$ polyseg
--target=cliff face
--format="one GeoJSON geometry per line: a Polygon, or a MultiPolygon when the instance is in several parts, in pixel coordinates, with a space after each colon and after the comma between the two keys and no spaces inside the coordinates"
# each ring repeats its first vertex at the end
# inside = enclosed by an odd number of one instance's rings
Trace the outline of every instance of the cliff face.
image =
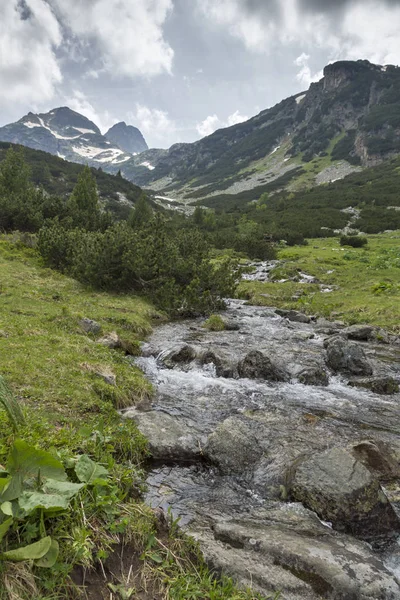
{"type": "Polygon", "coordinates": [[[138,154],[148,149],[148,146],[142,134],[138,128],[128,125],[124,122],[120,122],[111,127],[105,135],[106,139],[120,148],[124,151],[133,154],[138,154]]]}

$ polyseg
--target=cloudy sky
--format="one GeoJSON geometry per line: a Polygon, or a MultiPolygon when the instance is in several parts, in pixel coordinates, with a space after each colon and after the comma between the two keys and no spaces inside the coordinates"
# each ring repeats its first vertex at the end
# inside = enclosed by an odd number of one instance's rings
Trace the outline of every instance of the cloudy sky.
{"type": "Polygon", "coordinates": [[[121,119],[139,127],[152,147],[167,147],[178,141],[193,141],[211,133],[218,128],[239,122],[288,96],[307,88],[311,82],[320,78],[324,65],[338,59],[367,59],[380,64],[400,64],[400,0],[0,0],[0,125],[16,120],[30,110],[44,112],[57,106],[67,105],[95,121],[103,131],[121,119]]]}

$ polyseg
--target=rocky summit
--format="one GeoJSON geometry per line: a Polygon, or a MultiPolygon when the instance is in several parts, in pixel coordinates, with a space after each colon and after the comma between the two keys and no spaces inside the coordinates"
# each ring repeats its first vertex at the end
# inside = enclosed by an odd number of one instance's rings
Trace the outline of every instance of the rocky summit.
{"type": "Polygon", "coordinates": [[[181,526],[197,539],[209,565],[231,575],[242,585],[249,585],[266,597],[279,591],[281,600],[400,600],[400,550],[396,541],[400,531],[400,458],[399,425],[400,340],[376,328],[359,325],[347,328],[341,323],[312,318],[299,312],[252,306],[233,299],[223,317],[230,326],[221,331],[208,331],[200,318],[161,325],[143,347],[143,356],[135,360],[154,384],[157,393],[151,403],[123,411],[124,418],[133,419],[149,441],[154,462],[149,471],[147,501],[180,519],[181,526]],[[392,381],[391,388],[381,382],[392,381]]]}

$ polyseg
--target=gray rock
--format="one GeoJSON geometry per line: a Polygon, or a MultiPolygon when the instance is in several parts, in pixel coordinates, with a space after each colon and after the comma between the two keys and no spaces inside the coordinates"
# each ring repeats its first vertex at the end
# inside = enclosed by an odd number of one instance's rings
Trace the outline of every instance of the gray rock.
{"type": "Polygon", "coordinates": [[[366,325],[353,325],[344,329],[342,333],[350,339],[360,341],[368,341],[372,339],[374,332],[376,328],[374,326],[366,325]]]}
{"type": "Polygon", "coordinates": [[[298,504],[286,504],[270,503],[267,507],[253,511],[247,515],[219,521],[214,525],[213,534],[202,528],[192,533],[199,543],[206,560],[212,567],[233,577],[243,586],[251,587],[256,592],[269,597],[279,590],[283,600],[400,600],[400,586],[396,579],[375,556],[367,544],[336,532],[323,525],[314,514],[298,504]]]}
{"type": "Polygon", "coordinates": [[[387,377],[373,377],[354,380],[349,381],[348,384],[353,387],[356,387],[368,389],[378,394],[387,395],[391,395],[399,392],[399,385],[395,379],[389,376],[387,377]]]}
{"type": "Polygon", "coordinates": [[[369,440],[363,440],[358,443],[354,444],[350,449],[355,458],[360,462],[381,481],[385,481],[385,482],[400,478],[400,467],[396,456],[392,454],[388,448],[387,449],[383,443],[375,443],[369,440]]]}
{"type": "Polygon", "coordinates": [[[372,375],[372,367],[368,361],[362,348],[356,344],[347,341],[339,336],[328,339],[326,346],[327,360],[327,365],[335,371],[341,371],[351,373],[357,375],[372,375]]]}
{"type": "Polygon", "coordinates": [[[308,508],[315,511],[323,520],[332,522],[333,526],[340,531],[345,531],[363,539],[370,540],[393,534],[400,529],[400,523],[391,505],[388,501],[379,483],[365,466],[346,450],[341,448],[333,448],[308,459],[297,468],[292,489],[293,498],[302,502],[308,508]]]}
{"type": "Polygon", "coordinates": [[[240,329],[240,325],[237,323],[233,321],[226,321],[225,324],[225,330],[228,331],[239,331],[240,329]]]}
{"type": "Polygon", "coordinates": [[[111,370],[105,369],[100,369],[96,370],[96,368],[93,372],[96,376],[102,379],[106,383],[113,386],[116,386],[116,376],[111,370]]]}
{"type": "Polygon", "coordinates": [[[257,429],[253,423],[247,423],[244,419],[234,416],[223,421],[209,437],[204,450],[205,455],[214,463],[218,465],[224,473],[238,473],[245,476],[246,471],[253,469],[255,463],[262,457],[263,450],[258,441],[257,429]]]}
{"type": "Polygon", "coordinates": [[[171,460],[178,461],[183,461],[199,459],[201,452],[201,444],[199,439],[184,422],[165,413],[151,410],[147,411],[138,410],[134,408],[130,408],[123,412],[123,418],[129,418],[134,420],[140,431],[147,439],[153,459],[167,461],[171,460]]]}
{"type": "Polygon", "coordinates": [[[329,382],[329,377],[326,371],[322,367],[316,366],[306,368],[301,371],[298,376],[298,381],[304,385],[321,386],[328,386],[329,382]]]}
{"type": "Polygon", "coordinates": [[[273,381],[285,381],[289,378],[280,368],[273,364],[271,360],[261,352],[257,350],[253,350],[247,354],[243,360],[239,362],[238,367],[239,376],[243,378],[256,379],[263,379],[273,381]]]}
{"type": "Polygon", "coordinates": [[[99,335],[101,332],[101,325],[97,322],[88,318],[85,317],[81,319],[80,318],[79,325],[83,330],[86,333],[95,335],[99,335]]]}
{"type": "Polygon", "coordinates": [[[305,323],[309,323],[313,320],[315,320],[314,318],[304,314],[298,311],[292,310],[276,309],[275,311],[278,315],[288,319],[289,320],[294,322],[305,323]]]}
{"type": "Polygon", "coordinates": [[[188,363],[192,361],[196,358],[196,352],[193,347],[186,344],[182,344],[174,347],[163,353],[159,356],[159,360],[168,368],[172,368],[178,363],[188,363]]]}
{"type": "Polygon", "coordinates": [[[98,339],[97,342],[98,343],[102,345],[111,349],[116,349],[120,347],[121,347],[121,342],[119,337],[117,333],[116,332],[112,332],[98,339]]]}
{"type": "Polygon", "coordinates": [[[203,353],[200,357],[201,364],[214,364],[216,368],[216,374],[218,377],[231,378],[238,378],[238,371],[236,365],[232,364],[228,359],[217,354],[212,350],[210,349],[203,353]]]}

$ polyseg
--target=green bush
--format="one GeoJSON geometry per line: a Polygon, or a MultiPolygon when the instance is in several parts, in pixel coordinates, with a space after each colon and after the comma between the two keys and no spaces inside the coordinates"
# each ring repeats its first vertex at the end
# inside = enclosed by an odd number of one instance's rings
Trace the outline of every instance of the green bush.
{"type": "Polygon", "coordinates": [[[210,331],[218,332],[219,331],[223,331],[225,328],[225,323],[221,316],[214,314],[213,314],[204,322],[203,327],[209,330],[210,331]]]}
{"type": "Polygon", "coordinates": [[[347,236],[345,235],[340,237],[340,245],[343,246],[350,246],[355,248],[359,248],[364,246],[367,245],[368,241],[366,237],[358,236],[347,236]]]}

